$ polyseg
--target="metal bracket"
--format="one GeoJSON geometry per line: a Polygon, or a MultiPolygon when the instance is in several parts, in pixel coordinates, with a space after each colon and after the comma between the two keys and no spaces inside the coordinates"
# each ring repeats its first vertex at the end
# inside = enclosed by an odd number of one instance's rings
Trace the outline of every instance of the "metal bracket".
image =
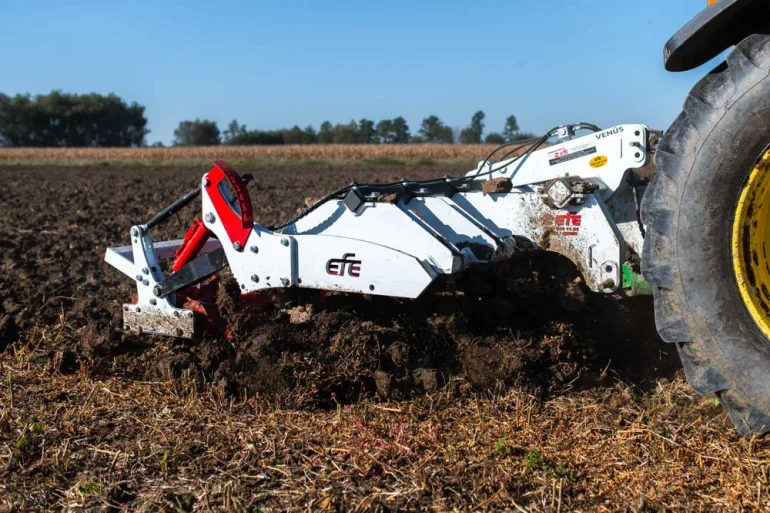
{"type": "Polygon", "coordinates": [[[153,294],[157,297],[163,297],[201,282],[226,266],[227,266],[227,260],[223,249],[220,248],[210,253],[202,256],[195,259],[184,266],[178,271],[172,274],[153,288],[153,294]]]}
{"type": "Polygon", "coordinates": [[[563,209],[569,205],[574,205],[576,206],[584,204],[586,195],[594,192],[599,189],[598,185],[589,182],[578,178],[556,178],[547,182],[543,187],[538,190],[545,204],[554,209],[563,209]]]}

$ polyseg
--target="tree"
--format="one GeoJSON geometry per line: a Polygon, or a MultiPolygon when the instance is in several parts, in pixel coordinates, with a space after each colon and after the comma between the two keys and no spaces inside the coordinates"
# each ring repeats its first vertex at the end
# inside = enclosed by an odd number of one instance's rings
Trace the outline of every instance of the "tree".
{"type": "Polygon", "coordinates": [[[461,144],[472,144],[476,143],[474,134],[470,128],[465,128],[461,130],[459,136],[459,140],[461,144]]]}
{"type": "Polygon", "coordinates": [[[515,140],[519,131],[519,126],[516,119],[515,115],[510,115],[506,120],[503,130],[502,134],[507,142],[511,142],[515,140]]]}
{"type": "Polygon", "coordinates": [[[304,134],[302,140],[302,144],[313,144],[317,143],[317,133],[312,125],[308,125],[304,130],[304,134]]]}
{"type": "Polygon", "coordinates": [[[220,132],[216,122],[208,120],[201,120],[197,117],[195,121],[188,120],[180,122],[177,128],[174,132],[174,139],[173,144],[176,146],[210,146],[220,144],[220,132]]]}
{"type": "Polygon", "coordinates": [[[226,144],[233,145],[280,145],[284,144],[284,134],[282,130],[269,130],[265,131],[257,130],[248,130],[228,140],[226,144]]]}
{"type": "Polygon", "coordinates": [[[422,121],[421,127],[418,133],[429,143],[453,143],[454,139],[452,131],[450,127],[444,125],[442,121],[435,115],[430,115],[422,121]]]}
{"type": "Polygon", "coordinates": [[[236,119],[233,119],[228,125],[228,127],[223,133],[224,138],[223,139],[226,144],[230,143],[232,139],[237,137],[242,136],[247,133],[247,129],[246,125],[239,125],[236,119]]]}
{"type": "Polygon", "coordinates": [[[298,125],[294,125],[291,129],[286,130],[282,130],[283,144],[311,144],[315,143],[317,139],[315,131],[311,125],[302,130],[298,125]]]}
{"type": "Polygon", "coordinates": [[[375,138],[378,143],[394,143],[394,135],[393,124],[392,120],[386,119],[378,122],[375,129],[375,138]]]}
{"type": "Polygon", "coordinates": [[[283,141],[284,144],[301,144],[303,140],[304,132],[298,125],[294,125],[291,129],[285,130],[282,131],[283,141]]]}
{"type": "Polygon", "coordinates": [[[334,126],[332,134],[333,134],[333,143],[338,144],[351,144],[355,143],[358,130],[357,123],[352,119],[348,124],[338,124],[334,126]]]}
{"type": "Polygon", "coordinates": [[[506,141],[504,136],[497,132],[493,132],[488,134],[485,139],[485,143],[490,144],[504,144],[506,141]]]}
{"type": "Polygon", "coordinates": [[[9,121],[3,118],[9,115],[9,110],[11,102],[11,98],[7,95],[3,93],[0,93],[0,147],[12,146],[8,136],[5,134],[4,125],[9,121]]]}
{"type": "Polygon", "coordinates": [[[400,116],[391,120],[389,119],[382,120],[376,124],[376,138],[377,142],[392,144],[394,143],[401,144],[410,142],[411,137],[409,127],[406,121],[403,117],[400,116]]]}
{"type": "Polygon", "coordinates": [[[418,132],[426,141],[433,142],[436,133],[440,130],[443,125],[441,121],[438,117],[434,115],[430,115],[422,120],[421,126],[418,132]]]}
{"type": "Polygon", "coordinates": [[[333,142],[333,128],[332,124],[328,121],[324,121],[320,126],[317,136],[318,142],[322,144],[329,144],[333,142]]]}
{"type": "Polygon", "coordinates": [[[481,143],[483,134],[484,126],[483,120],[485,117],[484,111],[477,111],[472,118],[470,126],[464,129],[460,133],[460,142],[464,144],[477,144],[481,143]]]}
{"type": "Polygon", "coordinates": [[[399,116],[399,117],[393,119],[392,122],[394,138],[394,142],[400,144],[407,144],[410,140],[410,132],[409,127],[406,121],[403,117],[399,116]]]}
{"type": "Polygon", "coordinates": [[[134,102],[129,104],[115,94],[103,95],[94,93],[81,95],[53,91],[46,95],[16,95],[12,97],[0,93],[0,144],[8,146],[55,147],[114,147],[143,146],[148,132],[146,128],[147,120],[144,116],[145,108],[134,102]]]}
{"type": "Polygon", "coordinates": [[[528,140],[537,138],[537,137],[534,133],[530,132],[516,132],[512,138],[512,142],[528,140]]]}
{"type": "Polygon", "coordinates": [[[370,144],[375,142],[376,136],[376,131],[374,122],[367,119],[363,118],[359,121],[358,125],[356,137],[356,142],[366,144],[370,144]]]}

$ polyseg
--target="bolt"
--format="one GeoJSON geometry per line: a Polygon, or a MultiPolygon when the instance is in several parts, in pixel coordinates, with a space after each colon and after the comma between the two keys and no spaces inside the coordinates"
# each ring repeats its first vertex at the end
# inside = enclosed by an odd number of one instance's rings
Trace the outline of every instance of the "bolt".
{"type": "Polygon", "coordinates": [[[141,313],[141,308],[139,307],[137,307],[136,310],[137,313],[141,313]]]}
{"type": "Polygon", "coordinates": [[[375,289],[374,285],[369,285],[369,290],[372,291],[375,289]]]}
{"type": "Polygon", "coordinates": [[[280,241],[283,246],[289,246],[289,240],[286,238],[282,238],[281,241],[280,241]]]}
{"type": "Polygon", "coordinates": [[[287,278],[281,278],[281,283],[284,287],[288,287],[290,283],[289,279],[287,278]]]}
{"type": "Polygon", "coordinates": [[[146,267],[142,269],[142,273],[146,275],[149,274],[149,269],[146,267]]]}
{"type": "Polygon", "coordinates": [[[187,313],[187,317],[189,318],[193,318],[194,314],[192,311],[190,311],[187,313]]]}
{"type": "Polygon", "coordinates": [[[174,317],[177,317],[177,319],[180,315],[179,311],[176,311],[175,309],[174,313],[174,317]]]}
{"type": "Polygon", "coordinates": [[[138,237],[140,232],[139,231],[137,227],[135,227],[131,229],[131,235],[134,237],[138,237]]]}
{"type": "Polygon", "coordinates": [[[157,285],[153,287],[153,293],[156,297],[160,297],[162,292],[161,286],[157,285]]]}
{"type": "Polygon", "coordinates": [[[240,242],[237,241],[233,243],[233,247],[236,251],[240,251],[242,250],[242,246],[240,242]]]}
{"type": "Polygon", "coordinates": [[[641,157],[641,153],[637,152],[635,154],[635,158],[637,158],[637,159],[641,157]]]}
{"type": "Polygon", "coordinates": [[[210,213],[206,213],[204,217],[204,220],[209,223],[214,223],[216,219],[214,215],[215,214],[208,212],[210,213]]]}
{"type": "Polygon", "coordinates": [[[202,182],[205,187],[211,186],[210,185],[210,180],[206,177],[204,177],[202,182]]]}
{"type": "Polygon", "coordinates": [[[136,280],[140,282],[144,281],[143,280],[143,279],[142,275],[138,274],[136,277],[136,280]]]}
{"type": "Polygon", "coordinates": [[[145,279],[143,282],[142,282],[144,286],[148,286],[149,285],[149,281],[145,279]]]}
{"type": "Polygon", "coordinates": [[[125,306],[123,307],[124,311],[129,311],[129,307],[127,306],[125,306]]]}
{"type": "Polygon", "coordinates": [[[156,299],[152,298],[153,299],[149,299],[151,300],[149,301],[152,306],[156,306],[157,304],[157,303],[156,299]]]}
{"type": "Polygon", "coordinates": [[[247,287],[243,284],[239,287],[243,290],[247,289],[245,288],[247,287]]]}
{"type": "Polygon", "coordinates": [[[259,278],[257,274],[251,276],[251,280],[256,283],[260,282],[259,281],[259,278]]]}
{"type": "Polygon", "coordinates": [[[254,245],[250,247],[250,251],[255,254],[258,253],[259,250],[257,246],[255,245],[254,245]]]}

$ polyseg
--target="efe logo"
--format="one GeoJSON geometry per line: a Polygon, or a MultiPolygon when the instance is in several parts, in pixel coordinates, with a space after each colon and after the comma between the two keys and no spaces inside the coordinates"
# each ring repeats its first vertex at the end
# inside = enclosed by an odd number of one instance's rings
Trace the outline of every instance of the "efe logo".
{"type": "Polygon", "coordinates": [[[554,151],[554,152],[550,154],[551,157],[556,158],[562,157],[567,155],[569,154],[569,150],[565,148],[562,148],[562,149],[554,151]]]}
{"type": "Polygon", "coordinates": [[[568,212],[564,214],[553,215],[548,213],[543,216],[543,227],[558,235],[567,236],[574,236],[579,233],[582,222],[582,215],[568,212]]]}
{"type": "Polygon", "coordinates": [[[348,275],[354,277],[360,277],[361,269],[362,260],[353,260],[355,253],[345,253],[341,259],[330,259],[326,265],[327,274],[339,276],[345,276],[347,268],[348,275]]]}

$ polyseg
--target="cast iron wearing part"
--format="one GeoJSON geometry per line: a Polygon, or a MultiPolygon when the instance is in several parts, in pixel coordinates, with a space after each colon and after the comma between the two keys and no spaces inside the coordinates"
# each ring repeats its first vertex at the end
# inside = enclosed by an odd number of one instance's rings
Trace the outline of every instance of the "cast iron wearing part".
{"type": "Polygon", "coordinates": [[[153,289],[153,293],[158,297],[163,297],[201,282],[226,266],[227,262],[224,250],[220,248],[212,252],[194,259],[176,272],[170,275],[153,289]]]}
{"type": "Polygon", "coordinates": [[[175,311],[173,316],[152,304],[142,306],[124,305],[124,322],[123,329],[130,332],[164,335],[185,338],[193,338],[195,331],[195,314],[191,311],[175,311]]]}
{"type": "Polygon", "coordinates": [[[770,12],[770,3],[766,0],[719,0],[699,13],[667,42],[664,48],[664,59],[666,71],[686,71],[702,65],[729,47],[737,44],[748,35],[760,32],[767,23],[767,17],[770,12]]]}

